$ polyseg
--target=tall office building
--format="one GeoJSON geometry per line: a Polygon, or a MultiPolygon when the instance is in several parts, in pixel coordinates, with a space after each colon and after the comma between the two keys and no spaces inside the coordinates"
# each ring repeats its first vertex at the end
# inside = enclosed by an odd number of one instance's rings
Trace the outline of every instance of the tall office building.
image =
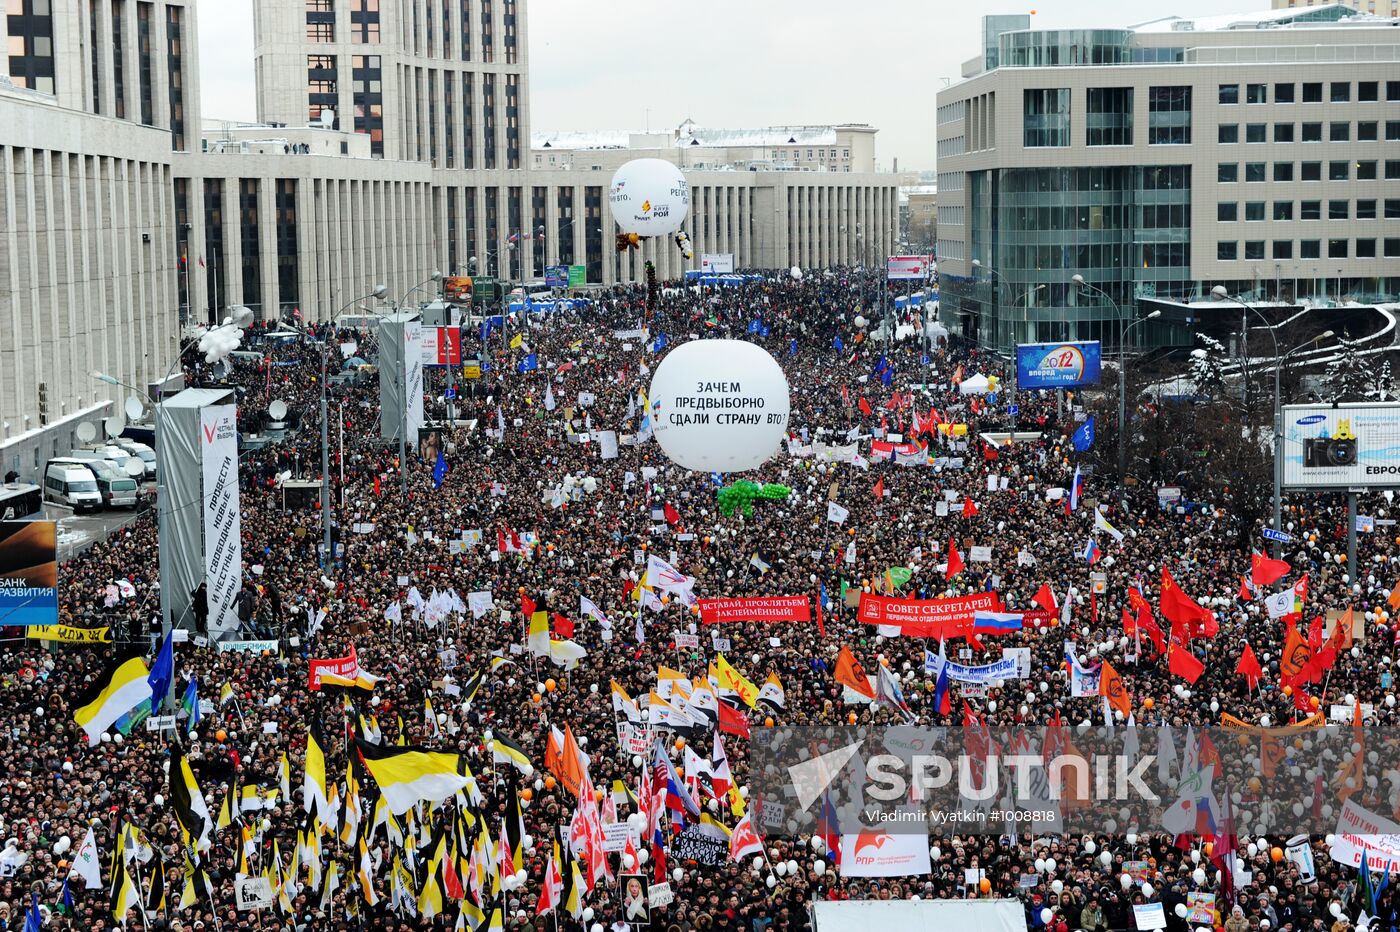
{"type": "Polygon", "coordinates": [[[669,278],[692,266],[669,241],[648,241],[639,252],[617,255],[606,200],[611,171],[628,158],[653,154],[681,164],[692,187],[691,233],[697,252],[732,252],[739,268],[877,262],[893,248],[898,211],[896,177],[875,171],[872,127],[791,127],[781,141],[762,131],[707,136],[693,126],[684,146],[573,153],[569,162],[531,165],[525,0],[257,0],[254,4],[258,123],[249,125],[200,119],[194,0],[10,0],[1,19],[10,81],[0,84],[0,320],[0,465],[33,479],[48,456],[72,447],[75,427],[114,412],[113,402],[158,383],[173,368],[180,324],[218,321],[232,305],[246,305],[260,318],[327,319],[383,282],[397,299],[438,271],[492,275],[512,281],[543,278],[546,265],[583,264],[590,285],[640,280],[648,258],[669,278]],[[759,164],[750,158],[760,146],[778,154],[759,164]],[[93,380],[94,370],[117,378],[123,387],[93,380]]]}
{"type": "MultiPolygon", "coordinates": [[[[1400,17],[1400,0],[1341,0],[1341,4],[1358,11],[1393,17],[1400,17]]],[[[1273,9],[1292,9],[1318,6],[1330,4],[1319,0],[1273,0],[1273,9]]]]}
{"type": "Polygon", "coordinates": [[[1121,316],[1147,304],[1164,314],[1145,327],[1150,344],[1183,344],[1191,339],[1184,306],[1219,284],[1260,301],[1283,303],[1393,299],[1400,290],[1400,106],[1400,31],[1396,22],[1337,5],[1190,20],[1170,17],[1124,29],[1034,30],[1028,17],[988,17],[981,54],[964,65],[965,80],[937,95],[938,254],[943,310],[966,333],[1003,350],[1018,342],[1094,338],[1116,346],[1121,316]],[[1076,273],[1108,294],[1112,304],[1070,283],[1076,273]]]}

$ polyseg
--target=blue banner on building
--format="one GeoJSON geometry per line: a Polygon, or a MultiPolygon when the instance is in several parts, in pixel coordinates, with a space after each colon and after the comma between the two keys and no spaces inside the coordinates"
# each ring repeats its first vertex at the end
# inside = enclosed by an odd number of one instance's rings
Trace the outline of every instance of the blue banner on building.
{"type": "Polygon", "coordinates": [[[1017,387],[1021,389],[1062,389],[1097,384],[1101,377],[1101,344],[1097,341],[1082,342],[1017,344],[1017,387]]]}
{"type": "Polygon", "coordinates": [[[569,267],[566,265],[552,265],[545,268],[545,282],[548,287],[553,288],[564,288],[568,286],[569,267]]]}
{"type": "Polygon", "coordinates": [[[52,521],[0,522],[0,626],[58,625],[57,556],[57,523],[52,521]]]}

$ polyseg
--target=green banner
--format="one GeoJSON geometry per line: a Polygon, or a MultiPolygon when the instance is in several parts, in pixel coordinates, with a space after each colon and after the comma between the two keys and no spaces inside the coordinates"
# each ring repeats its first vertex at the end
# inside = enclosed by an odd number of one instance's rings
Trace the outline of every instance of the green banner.
{"type": "Polygon", "coordinates": [[[587,285],[586,275],[587,265],[578,264],[569,266],[568,279],[568,287],[572,288],[577,287],[583,287],[587,285]]]}

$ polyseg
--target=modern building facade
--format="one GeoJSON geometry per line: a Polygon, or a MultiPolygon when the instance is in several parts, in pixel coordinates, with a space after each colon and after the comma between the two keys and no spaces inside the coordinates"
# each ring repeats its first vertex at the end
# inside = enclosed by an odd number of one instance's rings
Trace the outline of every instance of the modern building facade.
{"type": "MultiPolygon", "coordinates": [[[[1393,17],[1400,16],[1400,0],[1341,0],[1341,4],[1358,11],[1393,17]]],[[[1273,9],[1292,9],[1328,5],[1320,0],[1273,0],[1273,9]]]]}
{"type": "Polygon", "coordinates": [[[678,276],[705,252],[732,252],[739,268],[875,264],[893,249],[897,226],[896,178],[874,170],[874,129],[860,125],[715,132],[688,126],[685,143],[570,154],[568,163],[535,161],[530,142],[526,0],[255,0],[255,62],[259,124],[204,122],[199,114],[195,0],[10,0],[0,25],[5,33],[10,84],[0,94],[0,313],[0,466],[33,477],[47,458],[72,446],[76,424],[113,413],[119,400],[159,382],[173,366],[180,324],[218,321],[230,306],[247,305],[257,317],[325,320],[383,282],[398,297],[437,271],[494,275],[513,281],[543,278],[546,264],[583,264],[593,285],[639,280],[649,258],[663,277],[678,276]],[[698,255],[687,262],[671,242],[648,241],[639,253],[616,254],[606,192],[615,167],[640,155],[662,155],[681,164],[692,186],[692,219],[686,224],[698,255]],[[124,387],[93,380],[94,370],[114,376],[124,387]]]}
{"type": "MultiPolygon", "coordinates": [[[[963,66],[966,80],[937,95],[938,254],[943,310],[954,327],[999,350],[1020,342],[1094,338],[1116,346],[1120,321],[1145,302],[1184,303],[1207,296],[1216,283],[1260,301],[1287,303],[1393,299],[1400,284],[1400,31],[1396,22],[1336,5],[1190,20],[1171,17],[1125,29],[1033,31],[1027,16],[987,17],[982,54],[963,66]],[[1072,285],[1076,273],[1110,297],[1072,285]]],[[[1185,316],[1165,314],[1145,327],[1150,345],[1189,342],[1185,316]]]]}

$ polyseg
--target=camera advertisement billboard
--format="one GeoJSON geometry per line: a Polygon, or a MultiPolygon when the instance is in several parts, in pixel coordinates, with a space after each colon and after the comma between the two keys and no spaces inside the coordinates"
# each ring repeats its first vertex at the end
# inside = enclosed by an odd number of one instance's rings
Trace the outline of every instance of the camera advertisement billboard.
{"type": "Polygon", "coordinates": [[[1283,407],[1283,486],[1291,488],[1348,488],[1400,486],[1400,403],[1346,403],[1335,405],[1291,405],[1283,407]]]}
{"type": "Polygon", "coordinates": [[[913,256],[889,256],[887,260],[887,277],[891,280],[918,280],[925,281],[929,279],[932,267],[932,257],[915,255],[913,256]]]}
{"type": "Polygon", "coordinates": [[[1016,348],[1017,366],[1017,389],[1064,389],[1099,383],[1101,376],[1101,344],[1097,341],[1079,342],[1018,344],[1016,348]]]}

